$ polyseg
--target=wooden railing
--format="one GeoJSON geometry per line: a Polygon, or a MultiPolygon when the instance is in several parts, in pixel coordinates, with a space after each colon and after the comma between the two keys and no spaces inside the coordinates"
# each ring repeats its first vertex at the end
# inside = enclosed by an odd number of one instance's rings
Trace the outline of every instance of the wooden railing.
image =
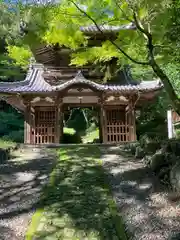
{"type": "Polygon", "coordinates": [[[107,142],[109,143],[113,143],[128,142],[129,140],[129,127],[130,126],[126,125],[116,122],[117,123],[111,123],[107,124],[107,142]]]}
{"type": "Polygon", "coordinates": [[[44,112],[41,108],[41,110],[36,110],[35,113],[35,129],[33,130],[34,140],[35,144],[42,144],[51,143],[55,143],[55,109],[53,108],[51,108],[47,110],[49,111],[44,110],[44,112]]]}
{"type": "Polygon", "coordinates": [[[129,140],[129,127],[126,122],[125,115],[125,111],[121,109],[107,109],[106,112],[106,133],[105,133],[107,137],[106,138],[107,143],[115,143],[128,142],[129,140]]]}

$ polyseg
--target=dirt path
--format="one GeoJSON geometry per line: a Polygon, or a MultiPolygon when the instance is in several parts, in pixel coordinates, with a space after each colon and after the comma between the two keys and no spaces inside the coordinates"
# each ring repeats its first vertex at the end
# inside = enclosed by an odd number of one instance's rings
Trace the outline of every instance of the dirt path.
{"type": "Polygon", "coordinates": [[[167,199],[167,194],[157,182],[156,178],[152,174],[149,169],[144,166],[143,162],[135,159],[129,158],[120,151],[118,147],[112,147],[110,148],[102,148],[102,156],[104,163],[104,168],[108,171],[114,194],[120,212],[131,235],[130,239],[145,240],[176,240],[180,239],[180,207],[178,210],[177,204],[173,206],[167,199]]]}
{"type": "Polygon", "coordinates": [[[51,170],[53,165],[54,159],[52,155],[48,154],[43,150],[38,150],[34,151],[32,150],[24,150],[24,152],[17,152],[15,156],[4,164],[0,164],[0,240],[23,240],[25,235],[26,230],[39,199],[42,186],[46,183],[48,174],[51,170]]]}

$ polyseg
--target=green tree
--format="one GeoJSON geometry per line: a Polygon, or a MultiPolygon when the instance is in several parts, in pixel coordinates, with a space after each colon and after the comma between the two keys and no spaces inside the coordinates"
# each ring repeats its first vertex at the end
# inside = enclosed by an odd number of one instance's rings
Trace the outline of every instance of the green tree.
{"type": "Polygon", "coordinates": [[[180,101],[171,81],[163,66],[170,62],[173,63],[178,59],[177,47],[179,44],[179,34],[178,27],[180,19],[179,15],[180,1],[164,0],[108,0],[63,0],[58,3],[39,4],[29,7],[27,4],[24,11],[28,11],[30,17],[24,21],[26,22],[24,41],[27,45],[28,39],[32,39],[50,44],[57,44],[65,46],[72,49],[72,57],[71,64],[82,66],[91,63],[97,64],[107,62],[116,57],[120,66],[127,64],[135,65],[133,67],[137,65],[149,68],[156,76],[160,78],[175,110],[180,114],[180,101]],[[95,26],[97,30],[96,34],[101,34],[105,39],[100,46],[88,47],[88,37],[79,29],[82,25],[86,26],[91,24],[95,26]],[[102,27],[106,24],[117,26],[131,24],[136,27],[133,29],[120,30],[115,41],[106,34],[102,27]]]}
{"type": "MultiPolygon", "coordinates": [[[[13,45],[17,43],[16,39],[20,39],[20,18],[21,20],[19,5],[18,6],[15,2],[7,1],[0,1],[0,17],[1,15],[0,22],[0,80],[7,81],[21,80],[24,76],[23,72],[21,67],[17,67],[15,64],[14,58],[10,56],[8,49],[8,44],[13,44],[13,45]]],[[[21,54],[22,53],[18,52],[18,58],[21,58],[21,54]]],[[[19,64],[19,66],[22,65],[23,64],[19,64]]]]}

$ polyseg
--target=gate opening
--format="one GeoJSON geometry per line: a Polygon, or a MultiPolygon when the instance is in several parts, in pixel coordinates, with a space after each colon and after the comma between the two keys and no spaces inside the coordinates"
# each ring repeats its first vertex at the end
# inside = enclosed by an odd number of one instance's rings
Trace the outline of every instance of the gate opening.
{"type": "Polygon", "coordinates": [[[60,142],[63,143],[100,143],[102,142],[102,138],[100,135],[100,117],[99,108],[97,107],[68,107],[64,109],[63,114],[63,132],[62,137],[60,142]]]}

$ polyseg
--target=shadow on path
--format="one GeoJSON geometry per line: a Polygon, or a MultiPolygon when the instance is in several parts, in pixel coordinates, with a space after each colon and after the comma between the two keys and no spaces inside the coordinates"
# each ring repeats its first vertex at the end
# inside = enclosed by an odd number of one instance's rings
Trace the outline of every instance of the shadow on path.
{"type": "Polygon", "coordinates": [[[0,230],[1,234],[0,239],[4,240],[8,240],[10,239],[15,240],[19,240],[24,239],[24,235],[28,224],[31,218],[32,214],[36,207],[38,203],[42,186],[46,183],[48,175],[52,168],[54,162],[54,158],[48,156],[41,151],[35,152],[26,149],[24,153],[20,153],[13,158],[9,160],[4,164],[0,164],[0,230]],[[13,237],[9,237],[11,233],[13,237]]]}
{"type": "Polygon", "coordinates": [[[160,185],[158,179],[153,174],[151,170],[144,165],[142,161],[133,158],[125,155],[118,147],[113,147],[108,149],[101,148],[103,156],[102,156],[104,163],[104,168],[107,170],[113,191],[119,210],[122,215],[131,234],[130,239],[147,240],[176,240],[180,239],[180,232],[179,228],[180,224],[180,214],[179,217],[177,209],[173,216],[173,209],[168,202],[166,193],[162,186],[160,185]]]}

